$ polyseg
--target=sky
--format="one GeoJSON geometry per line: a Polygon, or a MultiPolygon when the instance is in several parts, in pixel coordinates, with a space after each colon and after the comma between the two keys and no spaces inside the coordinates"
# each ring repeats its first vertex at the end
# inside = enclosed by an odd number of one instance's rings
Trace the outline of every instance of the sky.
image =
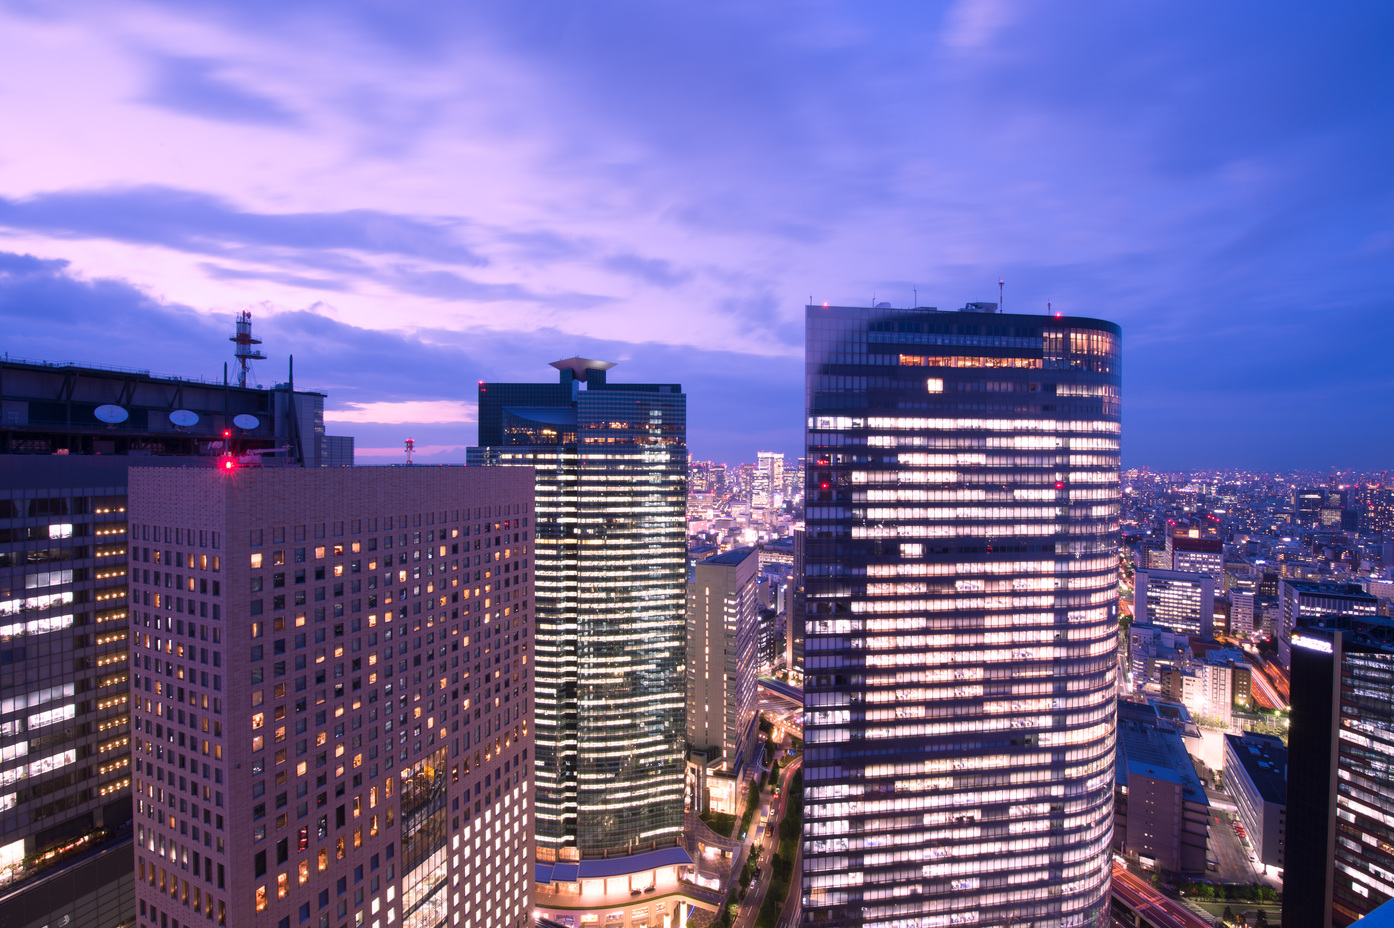
{"type": "Polygon", "coordinates": [[[12,355],[220,378],[236,313],[249,309],[268,359],[253,366],[254,382],[279,383],[293,354],[297,387],[325,391],[328,432],[356,436],[358,463],[397,463],[410,436],[422,462],[459,462],[474,439],[477,381],[550,381],[549,361],[577,355],[619,362],[612,380],[682,382],[689,398],[689,448],[697,458],[741,462],[764,450],[800,453],[804,304],[958,306],[1004,294],[1006,310],[1109,318],[1124,328],[1124,466],[1383,469],[1394,463],[1394,65],[1394,7],[1387,3],[1159,2],[671,3],[103,2],[0,2],[0,350],[12,355]]]}

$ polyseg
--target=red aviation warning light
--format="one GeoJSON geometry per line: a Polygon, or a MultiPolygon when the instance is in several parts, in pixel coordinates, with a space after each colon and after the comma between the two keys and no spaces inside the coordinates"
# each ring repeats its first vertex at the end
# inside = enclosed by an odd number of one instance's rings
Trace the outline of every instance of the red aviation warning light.
{"type": "Polygon", "coordinates": [[[220,469],[224,472],[230,472],[236,469],[236,460],[230,455],[224,455],[221,460],[220,465],[220,469]]]}

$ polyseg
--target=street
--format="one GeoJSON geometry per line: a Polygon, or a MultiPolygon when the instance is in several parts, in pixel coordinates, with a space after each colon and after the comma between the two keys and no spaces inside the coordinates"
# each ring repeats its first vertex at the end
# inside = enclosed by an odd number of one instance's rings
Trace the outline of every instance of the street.
{"type": "MultiPolygon", "coordinates": [[[[741,905],[740,912],[735,923],[735,928],[752,928],[757,918],[773,878],[772,862],[779,843],[778,831],[786,813],[790,782],[794,773],[800,768],[801,757],[794,757],[785,767],[780,777],[781,793],[777,801],[773,797],[773,786],[767,786],[761,797],[761,809],[770,811],[760,847],[759,877],[753,880],[741,905]]],[[[790,890],[791,894],[800,891],[799,873],[798,866],[800,862],[796,858],[790,890]]]]}

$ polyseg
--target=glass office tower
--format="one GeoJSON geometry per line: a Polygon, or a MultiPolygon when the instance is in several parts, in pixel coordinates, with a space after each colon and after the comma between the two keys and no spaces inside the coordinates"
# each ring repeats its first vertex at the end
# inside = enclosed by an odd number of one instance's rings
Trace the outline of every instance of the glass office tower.
{"type": "Polygon", "coordinates": [[[686,483],[685,396],[677,384],[611,384],[605,378],[609,363],[577,358],[553,363],[562,373],[555,384],[481,384],[479,390],[479,447],[468,450],[472,465],[527,465],[536,468],[536,804],[538,857],[546,861],[646,852],[677,843],[683,828],[685,674],[683,670],[686,598],[686,483]]]}
{"type": "Polygon", "coordinates": [[[957,924],[1035,926],[1103,925],[1107,918],[1114,777],[1120,414],[1119,328],[1093,319],[997,314],[995,304],[972,304],[959,313],[881,306],[873,308],[810,306],[807,310],[807,386],[804,912],[817,925],[910,928],[957,924]]]}

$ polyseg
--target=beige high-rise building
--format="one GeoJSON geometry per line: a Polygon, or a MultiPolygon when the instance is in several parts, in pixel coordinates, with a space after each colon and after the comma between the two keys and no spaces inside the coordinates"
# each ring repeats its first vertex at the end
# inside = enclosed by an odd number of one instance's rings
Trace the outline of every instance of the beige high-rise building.
{"type": "Polygon", "coordinates": [[[138,926],[156,928],[226,925],[289,928],[519,928],[532,922],[532,605],[533,473],[527,468],[233,468],[131,469],[129,485],[131,708],[138,926]]]}
{"type": "Polygon", "coordinates": [[[759,573],[759,558],[755,548],[744,547],[696,563],[694,580],[689,584],[687,607],[687,735],[690,746],[698,750],[720,749],[724,770],[733,770],[743,760],[755,736],[758,620],[756,589],[759,573]]]}

